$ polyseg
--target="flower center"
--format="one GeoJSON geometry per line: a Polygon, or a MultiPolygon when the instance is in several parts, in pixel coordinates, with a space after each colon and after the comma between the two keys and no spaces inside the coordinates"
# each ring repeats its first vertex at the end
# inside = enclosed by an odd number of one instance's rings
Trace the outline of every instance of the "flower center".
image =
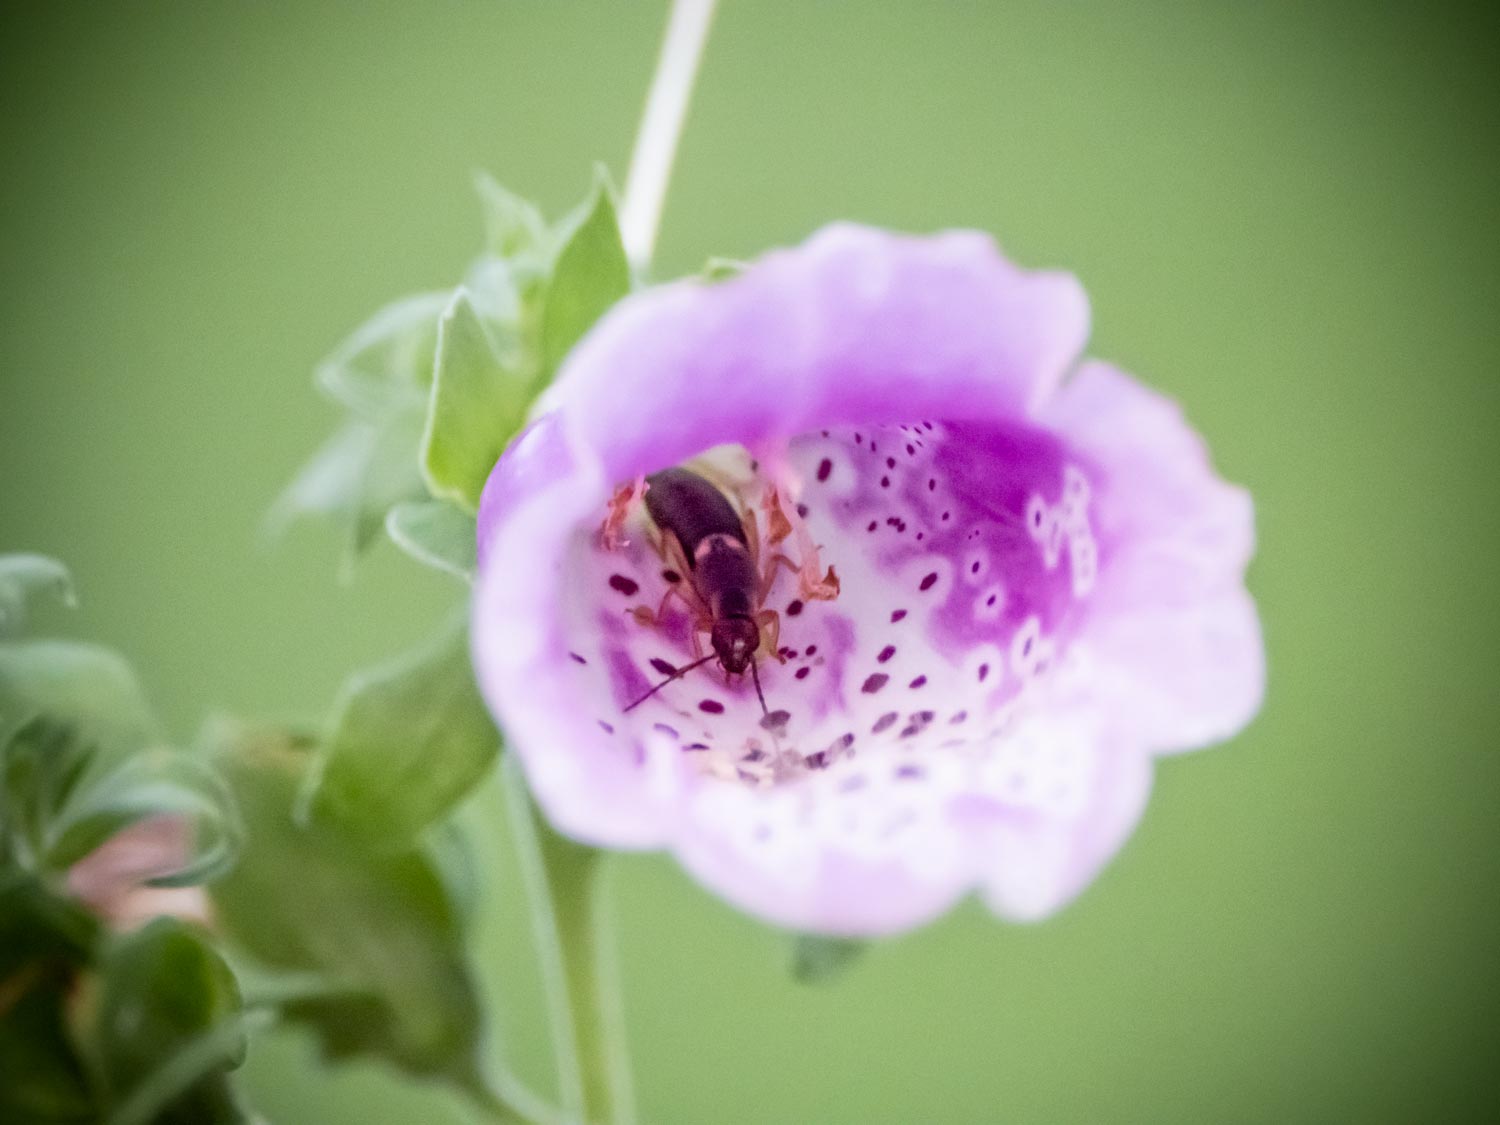
{"type": "Polygon", "coordinates": [[[568,610],[570,647],[584,703],[624,754],[672,759],[701,776],[752,788],[793,786],[819,776],[858,789],[874,770],[886,781],[911,782],[963,759],[992,761],[1035,687],[1072,657],[1068,646],[1093,587],[1100,560],[1088,474],[1049,433],[1019,425],[920,422],[912,425],[835,429],[797,436],[774,466],[722,451],[693,466],[746,518],[758,581],[753,606],[767,617],[755,668],[766,701],[763,710],[750,675],[729,675],[708,642],[715,618],[701,576],[636,503],[617,535],[601,540],[598,525],[578,529],[569,559],[569,587],[580,593],[568,610]],[[806,577],[832,565],[840,581],[836,598],[809,598],[806,577]],[[788,535],[765,500],[773,484],[806,532],[788,535]]]}

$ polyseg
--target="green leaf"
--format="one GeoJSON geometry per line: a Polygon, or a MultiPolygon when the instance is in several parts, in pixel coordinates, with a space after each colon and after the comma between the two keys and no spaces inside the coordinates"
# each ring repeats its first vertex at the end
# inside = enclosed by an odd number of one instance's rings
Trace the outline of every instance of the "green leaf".
{"type": "Polygon", "coordinates": [[[611,190],[601,174],[597,179],[591,197],[560,250],[546,295],[542,323],[542,355],[546,372],[554,372],[573,346],[606,310],[631,290],[631,274],[619,229],[611,190]]]}
{"type": "Polygon", "coordinates": [[[133,675],[121,659],[104,648],[70,642],[30,641],[0,644],[0,857],[31,871],[59,875],[118,832],[140,820],[161,815],[184,816],[195,828],[192,854],[183,857],[183,867],[157,881],[164,885],[180,885],[208,878],[231,863],[240,833],[233,800],[220,779],[202,762],[158,744],[156,726],[133,675]]]}
{"type": "Polygon", "coordinates": [[[475,186],[480,198],[485,224],[487,245],[490,253],[503,259],[532,255],[543,257],[549,252],[549,231],[541,212],[532,204],[501,185],[488,173],[480,172],[475,175],[475,186]]]}
{"type": "Polygon", "coordinates": [[[482,1092],[476,1062],[482,1036],[481,1013],[454,905],[433,863],[419,850],[393,852],[371,848],[367,837],[336,823],[297,824],[292,813],[312,751],[309,742],[281,734],[224,728],[213,734],[249,825],[248,845],[235,869],[210,889],[217,916],[229,937],[266,966],[283,971],[319,974],[328,985],[322,995],[303,993],[285,1002],[284,1016],[310,1026],[331,1058],[373,1053],[415,1075],[446,1077],[470,1092],[482,1092]]]}
{"type": "Polygon", "coordinates": [[[44,595],[50,595],[70,607],[76,604],[70,573],[62,563],[48,557],[34,554],[0,554],[0,637],[17,633],[24,627],[27,608],[33,598],[44,595]]]}
{"type": "Polygon", "coordinates": [[[825,983],[837,978],[850,968],[867,947],[867,943],[854,939],[826,937],[817,935],[803,934],[793,938],[791,970],[794,979],[803,984],[825,983]]]}
{"type": "Polygon", "coordinates": [[[245,1045],[239,1022],[241,1002],[235,978],[223,960],[192,927],[174,918],[159,917],[141,929],[112,942],[101,962],[96,1017],[93,1022],[94,1052],[116,1109],[109,1119],[111,1125],[203,1125],[244,1120],[226,1074],[243,1060],[245,1045]],[[218,1049],[205,1052],[196,1048],[206,1039],[218,1049]],[[185,1055],[192,1066],[173,1065],[185,1055]]]}
{"type": "Polygon", "coordinates": [[[470,581],[476,569],[476,527],[474,517],[447,502],[428,500],[402,502],[387,512],[386,529],[392,540],[409,555],[425,564],[470,581]]]}
{"type": "Polygon", "coordinates": [[[67,805],[77,791],[157,739],[156,723],[127,664],[112,652],[92,645],[46,640],[0,642],[0,859],[34,871],[47,869],[47,856],[67,805]]]}
{"type": "Polygon", "coordinates": [[[428,292],[405,297],[385,306],[347,337],[317,368],[314,381],[327,396],[354,411],[370,417],[381,417],[395,405],[420,397],[432,378],[439,319],[451,298],[450,292],[428,292]]]}
{"type": "Polygon", "coordinates": [[[91,644],[51,640],[0,641],[0,746],[20,728],[39,716],[46,716],[72,730],[81,740],[112,751],[129,752],[157,739],[158,727],[130,666],[114,652],[91,644]]]}
{"type": "Polygon", "coordinates": [[[77,1050],[69,1026],[68,1010],[81,973],[88,967],[99,935],[99,924],[81,907],[48,891],[40,881],[13,870],[0,870],[0,1121],[79,1125],[98,1122],[100,1109],[85,1062],[77,1050]]]}
{"type": "Polygon", "coordinates": [[[474,682],[466,623],[457,623],[429,645],[370,672],[357,675],[344,688],[328,738],[317,759],[311,806],[315,814],[335,819],[353,831],[381,844],[401,846],[445,813],[475,785],[492,764],[499,750],[499,735],[474,682]]]}
{"type": "Polygon", "coordinates": [[[536,376],[534,366],[516,360],[506,363],[464,291],[460,290],[444,313],[439,327],[436,366],[423,440],[422,463],[426,482],[432,494],[453,500],[471,511],[475,510],[484,484],[508,441],[524,422],[536,376]]]}
{"type": "Polygon", "coordinates": [[[213,879],[232,866],[244,834],[236,806],[226,785],[209,765],[182,751],[154,748],[134,757],[75,795],[62,810],[51,832],[45,861],[48,870],[64,871],[131,824],[159,816],[179,817],[193,825],[192,853],[182,857],[182,867],[149,880],[153,886],[185,886],[213,879]]]}

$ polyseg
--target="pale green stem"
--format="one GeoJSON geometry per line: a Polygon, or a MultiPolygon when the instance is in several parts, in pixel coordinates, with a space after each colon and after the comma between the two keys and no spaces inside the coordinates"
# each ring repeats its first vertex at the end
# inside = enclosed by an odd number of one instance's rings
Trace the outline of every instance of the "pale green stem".
{"type": "Polygon", "coordinates": [[[635,142],[621,212],[621,231],[628,255],[638,270],[644,272],[652,259],[666,192],[694,83],[717,0],[674,0],[656,69],[635,142]]]}
{"type": "Polygon", "coordinates": [[[607,905],[602,890],[601,852],[559,836],[542,821],[529,798],[520,769],[510,757],[506,760],[508,812],[516,834],[518,852],[528,891],[552,1033],[561,1107],[566,1119],[597,1125],[630,1125],[634,1119],[630,1072],[607,905]]]}

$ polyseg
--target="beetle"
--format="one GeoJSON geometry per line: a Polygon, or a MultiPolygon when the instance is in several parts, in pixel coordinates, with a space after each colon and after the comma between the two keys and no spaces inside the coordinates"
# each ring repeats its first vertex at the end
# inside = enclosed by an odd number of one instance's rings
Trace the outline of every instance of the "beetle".
{"type": "Polygon", "coordinates": [[[689,671],[715,658],[728,676],[741,675],[749,668],[763,712],[767,710],[759,679],[757,654],[762,647],[778,658],[779,615],[762,607],[780,565],[799,570],[784,554],[773,554],[762,568],[758,527],[753,510],[741,516],[722,490],[709,479],[689,469],[674,466],[651,475],[644,480],[644,505],[660,533],[658,548],[664,560],[683,579],[671,586],[656,613],[643,606],[633,612],[642,624],[653,624],[673,596],[681,598],[696,618],[695,647],[699,632],[709,633],[712,652],[679,669],[623,709],[629,711],[689,671]]]}

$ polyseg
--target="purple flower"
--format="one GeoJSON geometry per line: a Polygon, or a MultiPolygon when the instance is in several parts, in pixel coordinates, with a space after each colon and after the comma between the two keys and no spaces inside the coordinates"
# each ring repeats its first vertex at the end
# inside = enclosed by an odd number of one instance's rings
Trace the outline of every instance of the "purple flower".
{"type": "Polygon", "coordinates": [[[1075,364],[1089,328],[1086,297],[1071,276],[1018,270],[981,234],[959,231],[922,239],[838,224],[718,285],[681,281],[625,299],[577,347],[488,482],[481,505],[474,643],[480,683],[544,810],[563,832],[606,847],[671,849],[696,878],[742,908],[798,930],[864,935],[900,930],[935,916],[972,889],[1003,917],[1035,920],[1079,893],[1127,837],[1147,801],[1153,757],[1229,738],[1255,713],[1263,692],[1259,621],[1242,579],[1254,546],[1250,497],[1214,475],[1204,446],[1173,404],[1102,362],[1075,364]],[[713,659],[626,709],[704,651],[679,572],[635,497],[641,476],[687,462],[753,518],[779,629],[775,658],[763,649],[757,666],[768,716],[749,677],[730,678],[713,659]]]}

